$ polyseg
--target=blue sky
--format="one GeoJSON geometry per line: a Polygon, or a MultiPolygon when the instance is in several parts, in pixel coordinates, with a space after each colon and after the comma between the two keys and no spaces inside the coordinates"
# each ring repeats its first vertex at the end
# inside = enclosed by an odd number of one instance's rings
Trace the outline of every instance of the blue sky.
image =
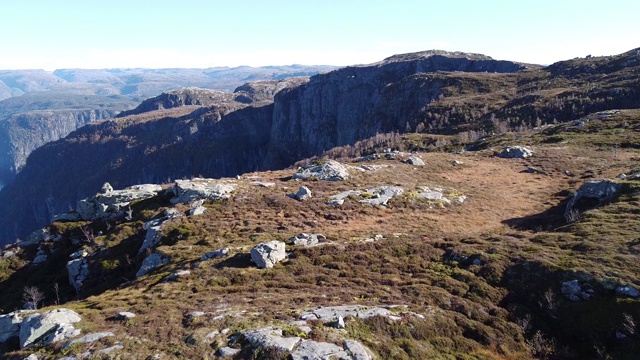
{"type": "Polygon", "coordinates": [[[171,67],[211,67],[215,66],[313,64],[348,65],[374,62],[394,54],[433,49],[482,53],[494,58],[545,64],[578,56],[617,54],[640,46],[640,0],[601,0],[475,1],[349,0],[335,1],[271,0],[217,1],[213,0],[149,1],[145,0],[75,1],[3,0],[0,5],[0,69],[41,68],[51,70],[58,68],[171,67]]]}

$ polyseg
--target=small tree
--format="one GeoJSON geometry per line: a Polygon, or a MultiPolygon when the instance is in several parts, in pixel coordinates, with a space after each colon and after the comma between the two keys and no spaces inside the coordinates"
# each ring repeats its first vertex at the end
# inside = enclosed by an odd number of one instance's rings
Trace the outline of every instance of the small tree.
{"type": "Polygon", "coordinates": [[[45,299],[44,294],[35,286],[26,286],[23,291],[23,300],[27,308],[27,309],[36,310],[41,302],[45,299]]]}

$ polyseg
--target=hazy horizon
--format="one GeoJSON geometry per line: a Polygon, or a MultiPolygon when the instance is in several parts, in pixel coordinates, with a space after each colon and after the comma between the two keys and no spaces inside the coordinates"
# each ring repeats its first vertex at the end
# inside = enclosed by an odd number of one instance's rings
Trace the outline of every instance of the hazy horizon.
{"type": "Polygon", "coordinates": [[[640,46],[629,42],[640,37],[640,27],[634,26],[640,3],[618,0],[607,2],[565,0],[561,1],[513,2],[504,0],[491,2],[459,1],[456,6],[413,0],[398,1],[391,4],[385,1],[327,1],[320,4],[301,4],[297,1],[281,0],[266,2],[251,0],[242,3],[196,0],[186,0],[178,6],[147,0],[134,1],[114,0],[107,6],[90,2],[33,0],[27,3],[11,2],[3,5],[3,19],[0,30],[7,35],[0,40],[3,55],[0,59],[0,70],[39,69],[51,71],[56,69],[171,68],[187,68],[284,66],[292,64],[342,66],[373,63],[395,54],[436,49],[484,54],[499,60],[509,60],[542,65],[577,57],[619,54],[640,46]]]}

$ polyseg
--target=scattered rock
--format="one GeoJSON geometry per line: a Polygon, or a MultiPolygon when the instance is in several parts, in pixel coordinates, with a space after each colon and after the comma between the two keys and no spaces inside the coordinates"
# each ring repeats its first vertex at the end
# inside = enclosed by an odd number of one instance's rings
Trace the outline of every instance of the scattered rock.
{"type": "Polygon", "coordinates": [[[410,156],[406,161],[405,159],[405,163],[415,166],[425,166],[425,165],[424,161],[420,158],[416,156],[410,156]]]}
{"type": "Polygon", "coordinates": [[[172,194],[175,196],[171,200],[172,203],[191,203],[198,200],[205,199],[214,201],[217,200],[225,200],[229,199],[236,188],[235,184],[214,179],[198,178],[194,178],[190,180],[176,180],[174,186],[168,189],[167,192],[172,194]]]}
{"type": "Polygon", "coordinates": [[[201,257],[200,261],[205,261],[209,259],[217,258],[227,256],[230,250],[227,246],[227,248],[225,248],[206,253],[201,257]]]}
{"type": "Polygon", "coordinates": [[[111,332],[100,332],[96,333],[88,334],[84,336],[66,343],[63,347],[63,349],[78,343],[91,343],[106,337],[111,337],[116,336],[111,332]]]}
{"type": "Polygon", "coordinates": [[[307,247],[315,246],[321,241],[327,240],[325,236],[321,234],[312,234],[302,233],[289,239],[290,243],[294,245],[299,245],[307,247]]]}
{"type": "Polygon", "coordinates": [[[451,164],[455,166],[459,166],[464,164],[464,162],[457,160],[451,160],[451,164]]]}
{"type": "Polygon", "coordinates": [[[591,299],[593,296],[593,290],[586,284],[581,285],[577,279],[568,281],[562,282],[561,287],[561,292],[564,297],[569,300],[574,302],[578,302],[591,299]],[[587,288],[582,289],[584,285],[587,288]]]}
{"type": "Polygon", "coordinates": [[[222,347],[217,350],[217,355],[221,357],[232,357],[236,355],[236,354],[240,352],[240,350],[229,347],[222,347]]]}
{"type": "Polygon", "coordinates": [[[358,201],[362,203],[371,205],[386,206],[389,200],[393,198],[401,195],[404,191],[401,187],[393,186],[380,186],[364,190],[372,197],[358,201]]]}
{"type": "Polygon", "coordinates": [[[110,353],[124,349],[124,347],[125,346],[117,344],[119,345],[114,345],[110,347],[96,351],[96,354],[100,355],[101,354],[110,354],[110,353]]]}
{"type": "Polygon", "coordinates": [[[289,196],[297,200],[302,201],[306,200],[312,197],[312,193],[310,189],[309,188],[305,186],[301,186],[298,191],[294,194],[290,194],[289,196]]]}
{"type": "Polygon", "coordinates": [[[336,195],[330,197],[330,199],[327,203],[328,205],[339,206],[343,204],[346,198],[350,196],[360,196],[361,192],[354,190],[349,190],[340,193],[336,195]]]}
{"type": "Polygon", "coordinates": [[[82,257],[81,258],[73,259],[67,262],[67,267],[69,283],[73,286],[76,291],[76,293],[80,293],[83,284],[89,276],[89,264],[86,258],[82,257]]]}
{"type": "Polygon", "coordinates": [[[251,250],[251,260],[260,268],[271,268],[277,263],[285,259],[286,257],[285,246],[284,242],[274,240],[274,241],[267,242],[259,244],[251,250]]]}
{"type": "Polygon", "coordinates": [[[3,253],[2,256],[3,259],[10,259],[14,257],[16,253],[13,251],[7,251],[3,253]]]}
{"type": "Polygon", "coordinates": [[[140,269],[136,274],[136,279],[146,274],[157,267],[166,264],[171,260],[167,256],[159,252],[154,252],[148,256],[144,259],[140,269]]]}
{"type": "Polygon", "coordinates": [[[341,181],[349,179],[349,170],[342,164],[333,160],[329,160],[321,164],[313,164],[300,170],[293,175],[293,179],[300,179],[305,180],[311,178],[315,178],[319,180],[334,181],[341,181]]]}
{"type": "Polygon", "coordinates": [[[105,182],[102,187],[101,190],[103,194],[108,194],[114,191],[114,190],[111,184],[107,182],[105,182]]]}
{"type": "Polygon", "coordinates": [[[512,147],[507,147],[502,150],[497,156],[501,158],[520,158],[522,159],[527,158],[533,155],[533,153],[531,150],[524,147],[518,146],[514,146],[512,147]]]}
{"type": "Polygon", "coordinates": [[[638,290],[631,286],[625,285],[621,285],[617,287],[616,287],[615,291],[616,295],[621,296],[636,298],[640,296],[640,292],[638,290]]]}
{"type": "Polygon", "coordinates": [[[251,183],[252,185],[260,187],[274,187],[275,185],[275,183],[271,182],[262,182],[256,181],[251,183]]]}
{"type": "Polygon", "coordinates": [[[137,316],[133,313],[131,312],[122,311],[124,312],[118,312],[114,317],[115,320],[128,320],[132,319],[137,316]]]}
{"type": "Polygon", "coordinates": [[[168,281],[175,281],[179,279],[179,278],[186,277],[192,274],[190,270],[179,270],[169,275],[167,278],[168,281]]]}
{"type": "Polygon", "coordinates": [[[303,312],[300,317],[303,320],[320,320],[324,322],[329,322],[334,321],[340,317],[345,318],[343,317],[352,316],[358,318],[364,319],[375,316],[389,317],[392,313],[388,309],[380,307],[368,307],[356,305],[341,305],[343,306],[324,307],[320,307],[313,310],[303,312]]]}
{"type": "Polygon", "coordinates": [[[195,216],[203,214],[207,209],[203,206],[202,205],[198,206],[189,210],[188,214],[190,215],[188,216],[195,216]]]}
{"type": "Polygon", "coordinates": [[[19,334],[20,344],[21,349],[37,343],[41,343],[47,345],[59,341],[68,339],[77,336],[81,331],[76,329],[71,325],[82,320],[77,313],[68,309],[62,308],[60,309],[51,310],[41,314],[34,314],[27,317],[22,321],[19,334]]]}

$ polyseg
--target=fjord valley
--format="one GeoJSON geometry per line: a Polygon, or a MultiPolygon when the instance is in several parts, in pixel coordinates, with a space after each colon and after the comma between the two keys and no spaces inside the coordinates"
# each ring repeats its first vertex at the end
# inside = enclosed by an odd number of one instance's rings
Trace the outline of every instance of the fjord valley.
{"type": "Polygon", "coordinates": [[[392,56],[374,64],[351,66],[319,74],[249,81],[228,91],[190,87],[165,91],[104,120],[90,122],[32,151],[13,181],[0,190],[0,239],[5,245],[0,262],[0,345],[5,358],[127,359],[204,358],[273,359],[635,359],[640,352],[637,322],[640,316],[639,238],[640,218],[640,48],[617,55],[571,59],[547,66],[495,60],[485,55],[437,50],[392,56]]]}

